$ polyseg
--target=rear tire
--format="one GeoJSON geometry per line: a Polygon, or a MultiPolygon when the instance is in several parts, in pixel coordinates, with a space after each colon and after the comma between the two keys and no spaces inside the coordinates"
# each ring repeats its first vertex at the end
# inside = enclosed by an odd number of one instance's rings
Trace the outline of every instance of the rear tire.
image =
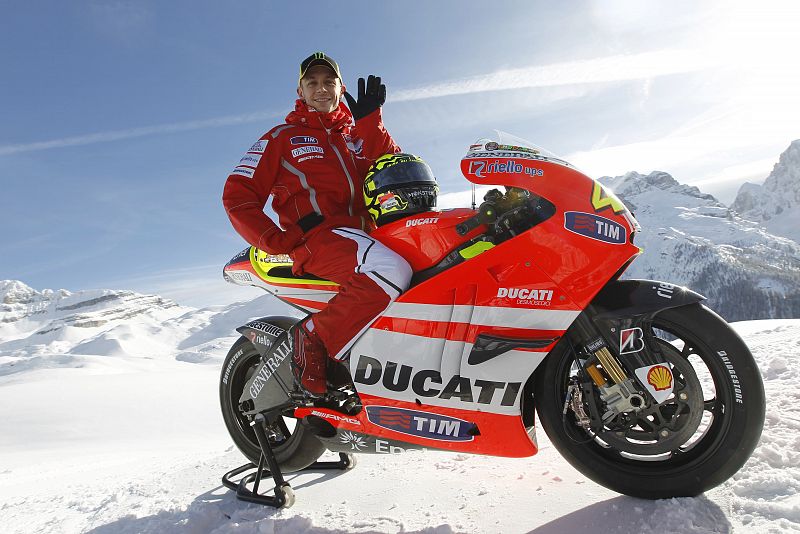
{"type": "MultiPolygon", "coordinates": [[[[622,452],[598,436],[579,427],[571,410],[561,417],[570,377],[576,374],[575,355],[566,338],[547,358],[535,378],[535,403],[542,426],[556,449],[578,470],[599,484],[620,493],[642,498],[655,499],[697,495],[722,483],[735,474],[745,463],[758,443],[763,425],[765,412],[764,390],[758,368],[747,346],[722,318],[700,304],[692,304],[659,312],[653,320],[654,333],[667,353],[691,363],[691,370],[684,363],[684,374],[693,372],[704,380],[701,403],[703,420],[692,437],[681,445],[666,453],[633,455],[622,452]]],[[[630,443],[638,451],[646,451],[647,443],[630,443]]],[[[685,383],[701,384],[695,377],[685,383]]],[[[674,366],[676,378],[681,371],[674,366]]]]}
{"type": "MultiPolygon", "coordinates": [[[[261,361],[261,357],[250,341],[244,337],[240,337],[230,350],[223,364],[220,380],[220,402],[224,421],[230,435],[238,449],[254,464],[258,464],[261,452],[256,436],[250,425],[250,419],[239,410],[239,399],[247,382],[261,361]]],[[[311,433],[305,425],[289,415],[282,415],[269,422],[283,437],[270,441],[277,460],[283,472],[291,472],[304,469],[316,461],[326,450],[325,445],[311,433]]]]}

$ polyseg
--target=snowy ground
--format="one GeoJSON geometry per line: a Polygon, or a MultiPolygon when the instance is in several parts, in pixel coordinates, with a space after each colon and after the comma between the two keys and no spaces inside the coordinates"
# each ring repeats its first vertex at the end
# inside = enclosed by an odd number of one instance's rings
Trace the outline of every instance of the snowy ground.
{"type": "Polygon", "coordinates": [[[213,358],[196,363],[165,358],[148,359],[120,356],[84,356],[65,365],[52,365],[0,376],[0,532],[7,533],[258,533],[421,532],[443,534],[454,532],[625,532],[800,532],[800,434],[800,372],[796,364],[800,343],[800,320],[738,322],[735,326],[751,347],[762,368],[768,400],[766,425],[761,443],[742,471],[722,486],[698,498],[645,501],[621,496],[594,484],[565,463],[540,431],[541,453],[529,459],[504,459],[432,452],[387,456],[360,455],[356,469],[341,473],[311,472],[288,476],[298,498],[293,508],[278,511],[237,501],[219,482],[222,473],[242,463],[244,458],[231,446],[220,417],[216,392],[219,359],[213,358]]]}

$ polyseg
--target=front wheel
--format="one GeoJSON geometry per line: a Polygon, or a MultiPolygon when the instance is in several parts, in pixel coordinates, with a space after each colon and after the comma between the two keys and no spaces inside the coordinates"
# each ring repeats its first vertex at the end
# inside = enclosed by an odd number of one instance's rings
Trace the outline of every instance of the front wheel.
{"type": "MultiPolygon", "coordinates": [[[[244,389],[261,360],[260,354],[248,339],[241,337],[231,348],[223,364],[219,390],[222,413],[225,424],[234,442],[241,452],[254,464],[258,464],[261,451],[255,433],[250,425],[250,419],[239,410],[239,400],[244,389]]],[[[306,468],[318,459],[326,449],[325,445],[302,424],[288,414],[283,416],[277,416],[268,422],[269,427],[270,442],[282,472],[292,472],[306,468]]]]}
{"type": "Polygon", "coordinates": [[[562,413],[570,387],[577,375],[576,353],[565,339],[547,358],[535,378],[535,402],[542,426],[555,447],[577,469],[596,482],[612,490],[636,497],[654,499],[697,495],[720,484],[737,472],[748,459],[758,442],[764,422],[765,406],[763,386],[757,366],[747,346],[723,319],[700,303],[660,311],[652,320],[652,335],[672,369],[676,387],[673,395],[660,405],[646,412],[626,416],[627,426],[604,427],[601,431],[585,430],[579,426],[573,410],[562,413]],[[678,432],[664,431],[666,420],[678,432]]]}

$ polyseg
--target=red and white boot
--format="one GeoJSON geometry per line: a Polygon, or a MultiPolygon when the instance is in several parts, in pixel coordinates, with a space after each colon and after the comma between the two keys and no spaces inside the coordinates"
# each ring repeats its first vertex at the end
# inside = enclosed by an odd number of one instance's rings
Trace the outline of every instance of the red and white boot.
{"type": "Polygon", "coordinates": [[[316,397],[323,397],[327,390],[326,378],[327,372],[327,351],[319,337],[313,330],[313,322],[309,319],[299,324],[293,331],[293,348],[292,369],[296,385],[309,396],[316,397]]]}

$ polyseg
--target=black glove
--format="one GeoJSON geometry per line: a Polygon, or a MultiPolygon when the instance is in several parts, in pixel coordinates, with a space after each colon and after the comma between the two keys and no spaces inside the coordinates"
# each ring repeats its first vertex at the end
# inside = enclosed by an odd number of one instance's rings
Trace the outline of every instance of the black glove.
{"type": "Polygon", "coordinates": [[[386,97],[386,89],[385,85],[381,84],[381,78],[369,74],[366,84],[364,78],[359,78],[358,83],[358,98],[357,102],[348,92],[344,93],[348,105],[355,120],[357,121],[373,112],[379,108],[385,103],[386,97]]]}

